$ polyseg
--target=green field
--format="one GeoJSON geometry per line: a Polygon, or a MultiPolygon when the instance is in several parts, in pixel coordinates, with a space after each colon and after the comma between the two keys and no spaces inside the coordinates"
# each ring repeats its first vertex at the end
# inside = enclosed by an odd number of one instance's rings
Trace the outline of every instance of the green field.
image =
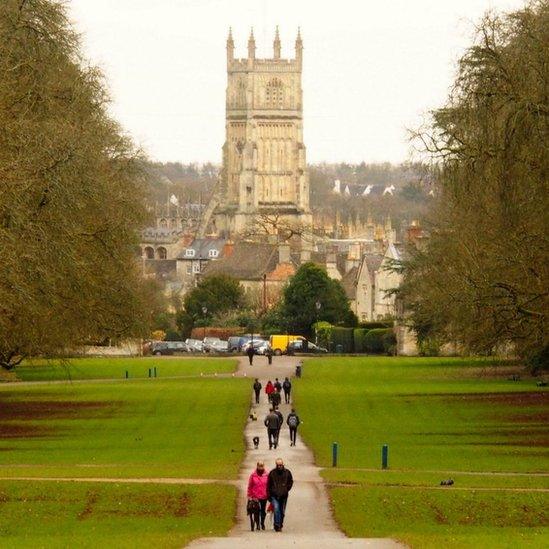
{"type": "Polygon", "coordinates": [[[124,379],[127,371],[130,379],[149,377],[149,369],[156,370],[157,377],[171,377],[203,375],[218,373],[230,373],[236,370],[237,362],[234,358],[168,357],[122,358],[103,357],[95,358],[86,358],[35,360],[27,360],[17,367],[15,371],[18,379],[22,381],[41,381],[95,379],[124,379]]]}
{"type": "Polygon", "coordinates": [[[0,387],[2,414],[0,421],[0,476],[137,477],[164,477],[235,478],[244,452],[242,433],[249,406],[249,382],[243,379],[192,378],[164,380],[160,379],[70,384],[9,385],[0,387]]]}
{"type": "Polygon", "coordinates": [[[145,547],[179,548],[195,538],[205,536],[224,536],[232,525],[235,512],[236,490],[233,486],[202,485],[116,484],[80,482],[76,483],[47,481],[5,481],[0,483],[0,546],[14,548],[25,547],[29,548],[106,547],[128,548],[145,547]]]}
{"type": "Polygon", "coordinates": [[[304,422],[300,431],[314,452],[317,464],[331,467],[333,441],[339,444],[339,469],[327,468],[321,473],[328,482],[336,518],[345,532],[358,537],[394,537],[416,547],[465,546],[547,546],[548,531],[549,482],[549,449],[549,411],[547,390],[536,387],[535,380],[526,377],[517,382],[508,380],[510,370],[493,368],[495,363],[481,360],[370,357],[366,358],[326,358],[306,361],[303,378],[294,382],[297,410],[304,422]],[[381,471],[381,446],[389,445],[389,471],[381,471]],[[439,482],[449,477],[455,481],[454,486],[440,489],[439,482]]]}
{"type": "MultiPolygon", "coordinates": [[[[200,377],[200,372],[208,373],[234,370],[235,360],[203,359],[84,359],[71,361],[78,378],[118,376],[117,372],[131,367],[135,377],[156,363],[160,378],[153,379],[90,380],[84,383],[7,383],[0,386],[0,518],[0,547],[180,547],[196,537],[226,534],[234,523],[237,493],[235,487],[226,483],[198,485],[185,484],[185,479],[197,478],[227,480],[236,478],[245,449],[242,433],[250,406],[249,380],[230,377],[200,377]],[[44,478],[86,479],[83,483],[33,479],[44,478]],[[154,480],[164,478],[184,479],[174,484],[164,484],[154,480]],[[123,479],[146,478],[147,482],[125,483],[123,479]],[[94,479],[111,479],[113,483],[93,482],[94,479]]],[[[20,377],[55,380],[59,367],[50,363],[43,366],[32,364],[18,370],[20,377]]]]}

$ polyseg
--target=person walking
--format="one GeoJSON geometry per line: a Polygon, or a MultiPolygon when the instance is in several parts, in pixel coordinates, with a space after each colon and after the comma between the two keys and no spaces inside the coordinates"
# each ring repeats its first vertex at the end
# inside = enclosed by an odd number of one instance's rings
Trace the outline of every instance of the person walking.
{"type": "Polygon", "coordinates": [[[280,420],[278,415],[274,412],[273,408],[270,408],[269,413],[265,418],[264,423],[267,428],[268,439],[269,443],[269,449],[277,448],[278,440],[278,436],[279,424],[280,420]]]}
{"type": "Polygon", "coordinates": [[[258,404],[259,404],[260,400],[259,398],[262,385],[256,377],[253,387],[255,395],[255,403],[258,404]]]}
{"type": "Polygon", "coordinates": [[[273,406],[279,406],[281,403],[281,395],[279,391],[275,388],[272,393],[271,396],[271,402],[273,406]]]}
{"type": "Polygon", "coordinates": [[[296,413],[293,407],[290,413],[287,418],[286,422],[289,428],[290,434],[290,439],[291,443],[290,446],[295,446],[296,442],[297,429],[301,422],[298,415],[296,413]]]}
{"type": "Polygon", "coordinates": [[[253,346],[253,345],[250,344],[247,349],[246,352],[247,355],[249,359],[249,364],[252,365],[253,365],[253,359],[255,354],[255,350],[253,346]]]}
{"type": "Polygon", "coordinates": [[[285,402],[286,404],[290,403],[290,395],[292,386],[291,382],[288,377],[286,377],[282,385],[283,390],[284,392],[285,402]]]}
{"type": "Polygon", "coordinates": [[[265,354],[266,356],[268,361],[268,365],[272,365],[273,355],[273,351],[271,347],[270,346],[266,349],[265,354]]]}
{"type": "Polygon", "coordinates": [[[265,388],[265,392],[267,396],[268,400],[268,402],[271,402],[272,393],[274,392],[274,387],[270,379],[268,381],[265,388]]]}
{"type": "Polygon", "coordinates": [[[274,407],[274,412],[277,416],[279,421],[278,425],[277,436],[277,445],[278,445],[280,433],[281,428],[284,423],[284,417],[282,413],[279,410],[277,406],[274,407]]]}
{"type": "Polygon", "coordinates": [[[258,503],[258,505],[253,504],[249,506],[251,508],[250,519],[251,530],[254,531],[254,525],[257,530],[265,530],[265,522],[267,502],[267,486],[268,476],[263,461],[258,461],[255,469],[249,477],[247,493],[248,499],[258,503]]]}
{"type": "Polygon", "coordinates": [[[272,503],[274,511],[274,530],[278,532],[282,531],[284,520],[288,496],[293,484],[293,478],[291,472],[284,467],[284,463],[282,459],[278,458],[275,463],[276,465],[274,469],[269,472],[267,484],[267,493],[269,501],[272,503]]]}
{"type": "Polygon", "coordinates": [[[277,377],[276,379],[275,377],[274,388],[279,392],[283,391],[282,390],[282,385],[277,377]]]}

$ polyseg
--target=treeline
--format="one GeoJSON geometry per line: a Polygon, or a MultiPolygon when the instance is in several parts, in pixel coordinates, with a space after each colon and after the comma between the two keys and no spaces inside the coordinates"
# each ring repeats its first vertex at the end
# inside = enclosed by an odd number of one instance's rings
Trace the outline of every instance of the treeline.
{"type": "MultiPolygon", "coordinates": [[[[423,217],[431,199],[430,191],[433,187],[432,173],[426,165],[419,163],[390,164],[386,163],[368,164],[363,162],[358,164],[340,163],[334,164],[322,163],[309,166],[311,206],[317,211],[321,211],[332,217],[338,211],[343,222],[350,218],[358,216],[365,221],[369,213],[376,221],[390,214],[397,226],[401,220],[409,221],[423,217]],[[341,181],[341,195],[333,192],[335,179],[341,181]],[[392,194],[383,195],[383,189],[394,185],[392,194]],[[370,194],[366,196],[361,195],[368,184],[372,186],[370,194]],[[343,191],[348,185],[353,196],[346,196],[343,191]]],[[[187,201],[204,203],[209,200],[216,184],[220,166],[210,163],[203,164],[172,162],[147,162],[147,169],[149,176],[149,202],[165,203],[170,194],[175,194],[181,202],[187,201]]]]}
{"type": "Polygon", "coordinates": [[[548,130],[549,3],[535,0],[519,11],[503,15],[486,15],[479,25],[476,40],[460,60],[458,74],[448,104],[433,113],[430,130],[417,136],[438,169],[438,197],[431,213],[430,239],[426,249],[412,251],[411,259],[404,264],[405,280],[402,296],[411,312],[411,320],[421,340],[454,341],[465,350],[485,354],[507,351],[518,354],[534,368],[549,367],[549,332],[547,324],[549,309],[548,150],[547,146],[548,130]]]}

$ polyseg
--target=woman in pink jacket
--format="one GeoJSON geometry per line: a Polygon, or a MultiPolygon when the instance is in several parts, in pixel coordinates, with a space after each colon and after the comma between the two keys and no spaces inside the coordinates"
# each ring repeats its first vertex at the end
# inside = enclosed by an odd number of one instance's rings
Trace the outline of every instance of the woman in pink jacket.
{"type": "Polygon", "coordinates": [[[248,498],[248,512],[250,516],[251,530],[254,531],[254,525],[258,532],[260,528],[265,531],[265,523],[267,500],[267,484],[268,476],[262,461],[258,461],[256,468],[251,474],[249,478],[247,494],[248,498]]]}

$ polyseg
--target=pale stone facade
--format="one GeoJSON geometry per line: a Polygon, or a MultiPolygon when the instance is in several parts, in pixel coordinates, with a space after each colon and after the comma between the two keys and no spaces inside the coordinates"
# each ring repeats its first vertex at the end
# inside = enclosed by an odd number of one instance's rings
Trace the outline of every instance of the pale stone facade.
{"type": "Polygon", "coordinates": [[[285,224],[312,226],[312,218],[309,206],[309,184],[303,138],[303,113],[301,79],[303,46],[299,32],[295,44],[295,59],[282,59],[278,28],[274,41],[274,56],[269,59],[257,59],[255,40],[252,31],[248,43],[248,57],[243,59],[234,58],[234,42],[230,32],[227,42],[226,138],[223,150],[223,167],[215,194],[209,211],[214,231],[221,236],[227,237],[241,234],[262,215],[277,214],[285,224]]]}

